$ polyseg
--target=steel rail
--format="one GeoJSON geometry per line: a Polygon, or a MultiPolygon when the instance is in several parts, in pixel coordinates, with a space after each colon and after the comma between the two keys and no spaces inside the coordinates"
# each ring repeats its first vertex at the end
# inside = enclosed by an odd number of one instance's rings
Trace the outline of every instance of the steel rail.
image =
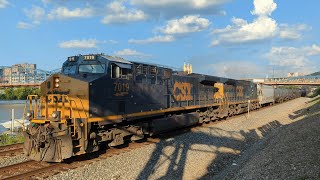
{"type": "Polygon", "coordinates": [[[0,157],[4,157],[13,156],[20,154],[24,153],[23,152],[23,143],[17,143],[19,144],[15,144],[4,146],[0,146],[0,157]]]}

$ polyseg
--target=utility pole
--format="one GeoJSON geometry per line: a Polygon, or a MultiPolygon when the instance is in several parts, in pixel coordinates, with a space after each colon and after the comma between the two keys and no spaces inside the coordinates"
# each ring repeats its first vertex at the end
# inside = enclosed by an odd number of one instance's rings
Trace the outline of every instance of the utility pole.
{"type": "Polygon", "coordinates": [[[273,66],[273,79],[274,77],[274,71],[275,73],[274,64],[273,66]]]}

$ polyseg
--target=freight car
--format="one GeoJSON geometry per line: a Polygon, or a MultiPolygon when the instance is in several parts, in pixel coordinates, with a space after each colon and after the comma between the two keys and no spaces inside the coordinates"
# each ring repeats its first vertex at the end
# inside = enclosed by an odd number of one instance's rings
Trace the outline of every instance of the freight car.
{"type": "Polygon", "coordinates": [[[259,102],[260,106],[272,105],[276,103],[281,103],[285,101],[293,99],[299,97],[303,95],[303,90],[301,90],[297,88],[277,86],[272,86],[268,85],[258,84],[257,86],[259,102]]]}
{"type": "Polygon", "coordinates": [[[146,136],[151,136],[174,129],[211,121],[244,112],[248,109],[256,109],[260,107],[257,92],[257,85],[252,82],[192,73],[179,72],[163,66],[128,61],[121,58],[100,54],[71,56],[64,62],[61,73],[53,75],[41,84],[41,97],[29,95],[25,115],[31,122],[24,133],[25,137],[24,149],[27,156],[31,159],[39,161],[60,162],[69,157],[96,151],[103,145],[111,147],[122,145],[127,141],[134,141],[142,139],[146,136]]]}
{"type": "Polygon", "coordinates": [[[302,93],[300,89],[294,88],[284,88],[278,87],[274,89],[274,98],[276,103],[281,103],[288,100],[296,98],[301,96],[302,93]]]}
{"type": "Polygon", "coordinates": [[[273,86],[269,86],[261,84],[258,84],[257,86],[259,101],[260,106],[270,105],[271,103],[271,105],[275,103],[275,88],[273,86]]]}

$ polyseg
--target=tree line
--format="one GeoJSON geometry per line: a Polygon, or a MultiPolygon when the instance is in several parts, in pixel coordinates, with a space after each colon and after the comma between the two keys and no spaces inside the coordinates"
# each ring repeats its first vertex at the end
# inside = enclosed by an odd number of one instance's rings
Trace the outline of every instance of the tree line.
{"type": "Polygon", "coordinates": [[[38,88],[25,87],[21,87],[19,88],[8,88],[4,90],[4,94],[0,94],[0,100],[26,100],[27,96],[30,95],[40,95],[40,89],[38,88]]]}

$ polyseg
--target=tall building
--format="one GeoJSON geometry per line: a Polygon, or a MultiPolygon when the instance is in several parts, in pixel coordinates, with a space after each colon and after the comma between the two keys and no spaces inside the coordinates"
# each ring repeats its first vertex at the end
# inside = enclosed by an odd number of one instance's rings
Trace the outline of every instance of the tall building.
{"type": "Polygon", "coordinates": [[[17,64],[10,66],[12,67],[7,67],[2,69],[2,74],[0,74],[1,80],[2,83],[7,84],[30,84],[37,83],[41,82],[45,80],[49,74],[50,73],[48,73],[44,71],[37,71],[36,66],[36,64],[33,64],[25,63],[23,64],[17,64]]]}

